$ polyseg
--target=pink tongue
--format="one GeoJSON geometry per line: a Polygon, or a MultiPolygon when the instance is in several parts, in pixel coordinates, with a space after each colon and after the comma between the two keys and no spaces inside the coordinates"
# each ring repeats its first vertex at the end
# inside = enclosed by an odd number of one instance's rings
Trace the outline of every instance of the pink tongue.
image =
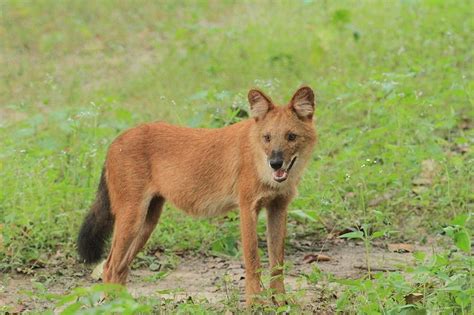
{"type": "Polygon", "coordinates": [[[275,175],[278,177],[283,177],[285,174],[286,173],[285,170],[280,169],[276,171],[275,170],[275,175]]]}

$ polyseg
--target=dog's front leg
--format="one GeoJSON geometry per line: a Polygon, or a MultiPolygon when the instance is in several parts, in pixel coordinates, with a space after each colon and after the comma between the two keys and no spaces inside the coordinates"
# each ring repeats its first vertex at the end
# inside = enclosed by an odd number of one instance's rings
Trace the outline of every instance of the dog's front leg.
{"type": "Polygon", "coordinates": [[[249,307],[255,300],[255,295],[261,291],[260,282],[260,263],[258,253],[257,224],[259,208],[255,205],[245,203],[241,203],[240,212],[240,219],[241,235],[244,259],[246,276],[245,274],[245,281],[246,303],[249,307]]]}
{"type": "Polygon", "coordinates": [[[271,202],[267,207],[267,240],[269,257],[271,274],[270,287],[272,289],[277,293],[285,293],[283,276],[284,254],[284,246],[286,233],[287,215],[287,208],[289,201],[285,198],[277,198],[271,202]]]}

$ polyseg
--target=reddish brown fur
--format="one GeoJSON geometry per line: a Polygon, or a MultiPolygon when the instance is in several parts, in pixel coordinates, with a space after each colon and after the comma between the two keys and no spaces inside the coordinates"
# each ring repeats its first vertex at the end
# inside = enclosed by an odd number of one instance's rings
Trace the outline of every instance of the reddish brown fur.
{"type": "MultiPolygon", "coordinates": [[[[260,268],[256,229],[258,213],[263,206],[267,209],[268,221],[268,244],[270,267],[274,276],[281,275],[284,256],[284,240],[286,231],[287,207],[294,195],[305,164],[309,161],[316,138],[312,117],[314,106],[314,94],[308,86],[298,90],[288,106],[282,107],[275,106],[262,92],[255,90],[248,92],[253,118],[219,129],[194,129],[175,126],[160,122],[140,125],[123,133],[111,144],[106,161],[106,177],[112,212],[115,218],[112,247],[104,269],[104,281],[125,284],[129,265],[145,243],[158,222],[165,200],[192,216],[215,216],[239,207],[242,243],[246,273],[246,291],[247,303],[251,303],[255,294],[260,291],[260,268]],[[272,150],[283,150],[283,158],[287,167],[291,158],[298,155],[286,181],[279,183],[272,179],[272,171],[267,160],[272,150]],[[287,136],[289,130],[297,135],[296,141],[288,141],[287,136]],[[262,139],[266,133],[271,134],[271,140],[268,144],[262,139]]],[[[270,285],[277,292],[284,292],[283,277],[274,277],[270,285]]]]}

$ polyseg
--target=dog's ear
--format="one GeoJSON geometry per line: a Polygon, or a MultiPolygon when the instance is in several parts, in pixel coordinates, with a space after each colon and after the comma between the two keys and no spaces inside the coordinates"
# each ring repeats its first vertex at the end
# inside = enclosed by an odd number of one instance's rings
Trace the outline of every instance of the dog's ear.
{"type": "Polygon", "coordinates": [[[313,90],[307,86],[303,86],[296,91],[291,100],[289,106],[301,120],[312,120],[313,115],[315,106],[315,98],[313,90]]]}
{"type": "Polygon", "coordinates": [[[260,91],[261,90],[253,89],[248,92],[248,99],[250,107],[251,116],[255,118],[256,120],[263,119],[268,112],[274,108],[274,106],[270,98],[260,91]]]}

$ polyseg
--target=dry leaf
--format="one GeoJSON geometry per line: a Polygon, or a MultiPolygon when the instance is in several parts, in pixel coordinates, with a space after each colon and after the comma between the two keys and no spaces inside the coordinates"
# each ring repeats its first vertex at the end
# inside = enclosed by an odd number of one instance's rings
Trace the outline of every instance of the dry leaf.
{"type": "Polygon", "coordinates": [[[422,161],[422,166],[421,164],[422,170],[422,177],[427,178],[431,178],[435,176],[437,172],[438,168],[438,166],[435,160],[431,159],[426,160],[422,161]]]}
{"type": "Polygon", "coordinates": [[[402,253],[407,253],[412,252],[414,251],[414,247],[412,244],[400,243],[396,243],[392,244],[388,244],[388,247],[389,251],[393,252],[402,253]]]}
{"type": "Polygon", "coordinates": [[[429,190],[428,189],[428,188],[424,186],[416,186],[412,188],[412,192],[413,192],[418,195],[419,195],[429,190]]]}
{"type": "Polygon", "coordinates": [[[460,145],[455,145],[452,151],[462,154],[468,153],[469,151],[469,145],[467,144],[458,144],[460,145]]]}
{"type": "Polygon", "coordinates": [[[331,259],[330,257],[322,254],[309,254],[305,256],[304,256],[303,260],[304,262],[309,264],[313,262],[319,262],[326,261],[330,261],[331,259]]]}
{"type": "Polygon", "coordinates": [[[356,193],[352,192],[348,192],[344,197],[345,200],[350,199],[356,197],[356,193]]]}
{"type": "Polygon", "coordinates": [[[333,230],[332,233],[329,233],[327,238],[333,239],[331,238],[337,238],[341,235],[358,230],[358,227],[352,227],[350,228],[345,228],[341,230],[333,230]]]}
{"type": "Polygon", "coordinates": [[[21,304],[18,304],[16,305],[8,312],[5,314],[19,314],[23,313],[26,309],[26,307],[25,306],[21,304]]]}
{"type": "Polygon", "coordinates": [[[423,298],[424,297],[422,293],[412,293],[405,296],[405,300],[406,304],[415,304],[421,301],[423,298]]]}
{"type": "Polygon", "coordinates": [[[389,200],[395,196],[396,192],[387,192],[383,194],[379,196],[378,196],[370,201],[369,200],[368,206],[373,207],[378,205],[384,202],[389,200]]]}
{"type": "Polygon", "coordinates": [[[418,177],[412,181],[413,185],[420,186],[428,186],[432,184],[432,178],[428,178],[418,177]]]}
{"type": "Polygon", "coordinates": [[[464,130],[468,130],[472,129],[473,125],[473,123],[471,119],[467,118],[463,118],[459,124],[458,123],[458,128],[464,130]]]}
{"type": "Polygon", "coordinates": [[[101,280],[102,278],[104,265],[105,265],[106,260],[104,260],[96,266],[91,274],[91,277],[95,280],[101,280]]]}
{"type": "Polygon", "coordinates": [[[34,269],[38,268],[42,268],[46,267],[46,263],[42,260],[38,259],[33,259],[29,261],[28,264],[30,267],[30,268],[34,269]]]}
{"type": "Polygon", "coordinates": [[[23,268],[22,267],[18,267],[17,266],[16,271],[19,273],[27,275],[30,275],[34,274],[34,270],[31,268],[27,267],[23,268]]]}

